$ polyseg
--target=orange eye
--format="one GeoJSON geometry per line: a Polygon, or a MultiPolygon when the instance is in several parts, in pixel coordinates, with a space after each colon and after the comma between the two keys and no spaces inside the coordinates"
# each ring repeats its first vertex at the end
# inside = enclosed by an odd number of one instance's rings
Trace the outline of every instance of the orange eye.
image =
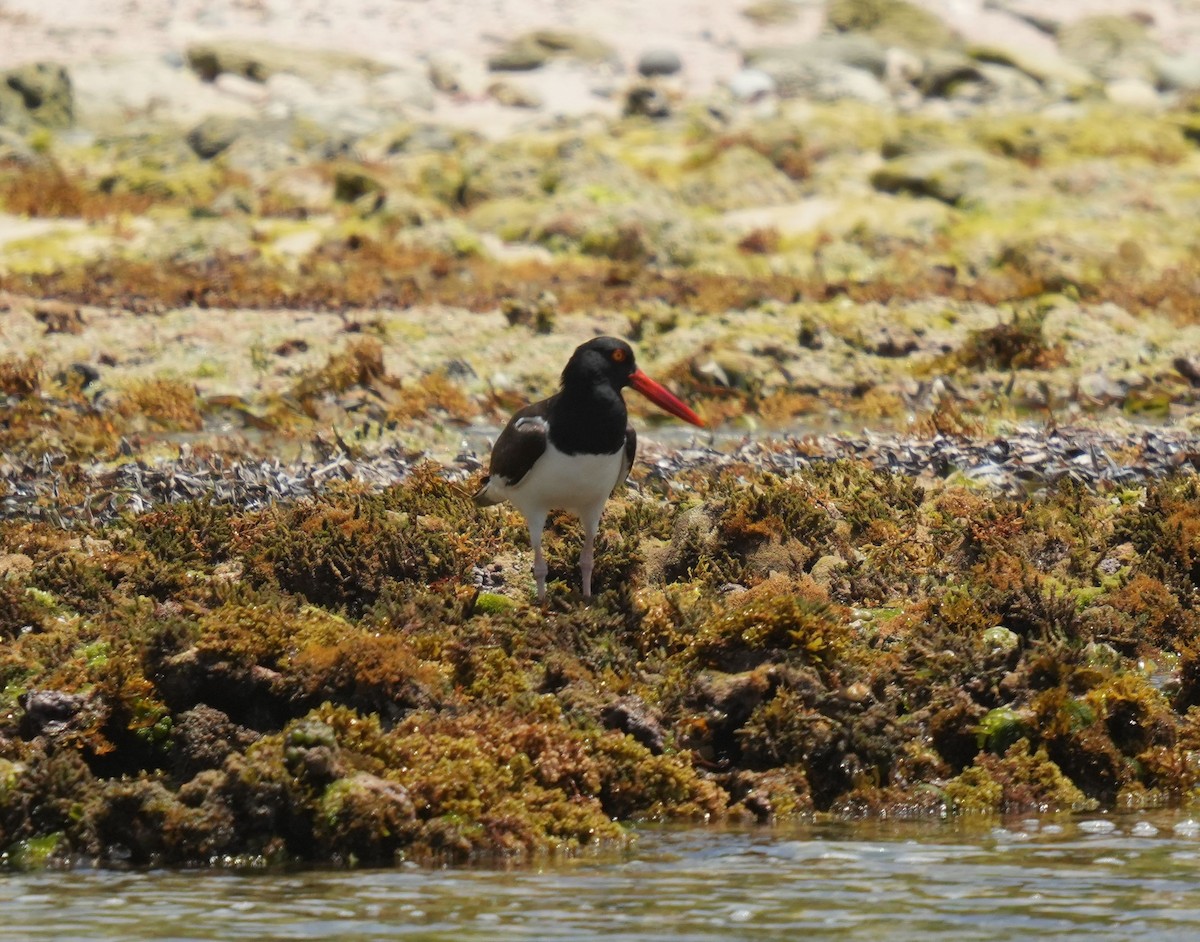
{"type": "Polygon", "coordinates": [[[624,361],[627,356],[627,352],[621,348],[617,348],[612,351],[611,355],[611,359],[615,362],[619,363],[624,361]]]}

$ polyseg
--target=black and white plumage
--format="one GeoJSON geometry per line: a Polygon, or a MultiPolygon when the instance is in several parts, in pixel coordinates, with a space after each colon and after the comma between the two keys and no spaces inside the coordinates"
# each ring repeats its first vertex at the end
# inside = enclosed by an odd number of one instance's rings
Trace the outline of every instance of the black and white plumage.
{"type": "Polygon", "coordinates": [[[628,421],[622,390],[631,386],[666,411],[700,427],[704,422],[684,403],[637,368],[631,346],[613,337],[599,337],[578,346],[563,371],[560,390],[554,395],[516,411],[496,441],[491,456],[490,473],[473,499],[480,507],[510,501],[526,519],[534,555],[534,573],[539,601],[544,601],[547,567],[542,551],[542,532],[550,510],[559,509],[575,513],[583,523],[584,541],[580,559],[583,597],[590,597],[594,542],[605,503],[616,487],[626,479],[636,453],[636,433],[628,421]]]}

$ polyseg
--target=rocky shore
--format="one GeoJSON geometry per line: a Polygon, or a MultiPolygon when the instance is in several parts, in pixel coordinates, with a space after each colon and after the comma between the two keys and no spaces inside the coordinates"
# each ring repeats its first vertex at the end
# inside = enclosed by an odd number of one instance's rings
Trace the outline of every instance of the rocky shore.
{"type": "Polygon", "coordinates": [[[1186,2],[1059,4],[769,0],[738,5],[535,2],[471,4],[312,5],[136,3],[119,30],[99,5],[7,2],[0,23],[14,37],[0,90],[0,860],[9,867],[441,862],[575,853],[628,840],[628,820],[771,821],[810,815],[989,815],[1189,804],[1200,784],[1200,477],[1200,279],[1192,221],[1200,208],[1200,15],[1186,2]],[[697,407],[713,432],[689,438],[633,405],[644,445],[629,488],[613,498],[601,534],[591,605],[572,594],[579,526],[563,516],[547,530],[551,601],[534,606],[521,518],[469,503],[492,434],[513,408],[550,390],[568,351],[597,331],[630,337],[645,368],[697,407]]]}

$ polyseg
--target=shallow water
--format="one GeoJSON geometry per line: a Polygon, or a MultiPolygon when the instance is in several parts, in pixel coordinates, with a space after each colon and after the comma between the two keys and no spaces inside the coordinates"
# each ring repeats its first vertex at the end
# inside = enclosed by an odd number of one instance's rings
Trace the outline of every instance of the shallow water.
{"type": "Polygon", "coordinates": [[[827,824],[776,830],[644,830],[631,854],[524,869],[386,870],[287,873],[141,872],[81,872],[0,875],[0,939],[343,940],[584,940],[610,934],[625,940],[774,940],[807,937],[824,940],[1001,940],[1060,939],[1086,932],[1088,940],[1200,939],[1200,823],[1180,813],[1013,820],[1002,827],[926,822],[827,824]]]}

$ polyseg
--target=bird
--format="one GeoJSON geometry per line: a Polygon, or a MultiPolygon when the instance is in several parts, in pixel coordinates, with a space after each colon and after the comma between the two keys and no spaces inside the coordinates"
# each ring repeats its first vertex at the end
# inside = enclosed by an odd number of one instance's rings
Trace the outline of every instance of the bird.
{"type": "Polygon", "coordinates": [[[584,532],[580,563],[582,597],[590,599],[595,539],[606,502],[616,488],[625,481],[636,455],[637,435],[628,418],[622,390],[629,386],[669,413],[701,428],[705,422],[686,404],[638,368],[631,345],[618,338],[601,335],[578,346],[563,369],[558,393],[517,410],[496,440],[490,458],[489,472],[472,499],[481,508],[509,501],[525,518],[534,555],[533,569],[538,602],[545,603],[547,566],[542,549],[542,533],[550,510],[566,510],[579,516],[584,532]]]}

